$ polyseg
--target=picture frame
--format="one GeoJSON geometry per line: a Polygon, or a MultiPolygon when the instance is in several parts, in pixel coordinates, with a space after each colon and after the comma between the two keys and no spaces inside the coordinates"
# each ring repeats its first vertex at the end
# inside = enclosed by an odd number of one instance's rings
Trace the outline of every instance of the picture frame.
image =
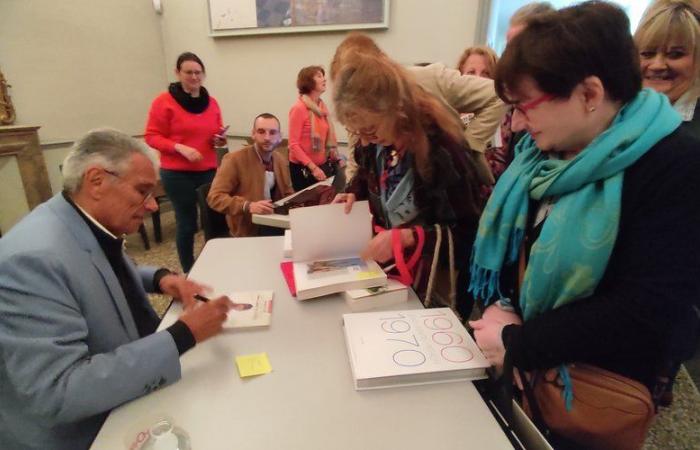
{"type": "Polygon", "coordinates": [[[293,33],[319,32],[366,29],[389,29],[389,20],[390,0],[208,0],[208,7],[210,36],[215,37],[293,33]]]}

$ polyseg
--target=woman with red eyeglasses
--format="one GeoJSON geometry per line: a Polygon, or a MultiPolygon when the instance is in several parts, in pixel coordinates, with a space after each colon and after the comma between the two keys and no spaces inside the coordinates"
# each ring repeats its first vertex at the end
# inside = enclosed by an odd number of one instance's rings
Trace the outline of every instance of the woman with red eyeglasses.
{"type": "MultiPolygon", "coordinates": [[[[481,319],[471,323],[479,346],[498,371],[511,365],[532,375],[552,372],[563,387],[561,394],[539,406],[542,412],[560,411],[545,423],[560,438],[572,440],[582,448],[640,448],[654,412],[653,404],[668,379],[670,362],[676,361],[684,339],[695,334],[694,304],[699,290],[700,244],[697,231],[700,227],[700,142],[680,127],[681,119],[664,95],[642,87],[639,64],[626,13],[612,4],[593,0],[532,20],[524,31],[510,41],[496,68],[496,87],[500,97],[513,105],[512,130],[528,132],[516,147],[514,159],[498,181],[481,218],[472,256],[470,291],[488,304],[481,319]],[[582,381],[575,376],[584,364],[597,374],[595,380],[616,378],[637,389],[639,401],[649,406],[635,424],[615,419],[599,422],[583,434],[571,430],[580,425],[582,381]]],[[[610,408],[599,409],[600,414],[615,413],[616,404],[601,394],[596,400],[610,408]]]]}

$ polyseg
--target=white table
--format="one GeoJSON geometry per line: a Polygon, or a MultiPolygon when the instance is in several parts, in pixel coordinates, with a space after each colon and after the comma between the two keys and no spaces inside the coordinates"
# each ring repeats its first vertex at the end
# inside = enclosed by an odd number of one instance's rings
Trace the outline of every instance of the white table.
{"type": "MultiPolygon", "coordinates": [[[[341,314],[350,312],[340,295],[301,302],[291,297],[278,266],[282,258],[283,237],[213,239],[208,242],[191,272],[192,278],[211,285],[219,292],[273,289],[275,294],[272,324],[269,328],[244,331],[229,331],[197,346],[182,356],[182,379],[173,385],[126,404],[112,412],[93,444],[93,449],[122,449],[140,427],[146,430],[155,413],[167,414],[189,434],[193,448],[210,450],[313,449],[509,449],[511,445],[471,382],[463,382],[363,391],[354,391],[341,324],[341,314]],[[273,370],[270,374],[246,379],[239,378],[234,360],[235,356],[267,351],[273,370]]],[[[175,321],[180,311],[178,306],[173,306],[164,318],[161,328],[175,321]]],[[[420,307],[418,300],[414,297],[399,308],[420,307]]]]}

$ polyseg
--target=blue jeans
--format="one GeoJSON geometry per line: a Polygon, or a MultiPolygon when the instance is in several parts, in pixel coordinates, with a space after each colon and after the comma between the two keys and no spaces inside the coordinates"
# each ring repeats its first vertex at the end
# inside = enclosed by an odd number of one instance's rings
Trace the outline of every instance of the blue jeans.
{"type": "Polygon", "coordinates": [[[167,170],[169,169],[160,169],[161,180],[165,191],[173,206],[176,220],[176,244],[178,255],[183,272],[189,272],[194,263],[194,235],[197,230],[197,196],[196,189],[203,184],[211,183],[215,174],[215,169],[201,172],[167,170]]]}

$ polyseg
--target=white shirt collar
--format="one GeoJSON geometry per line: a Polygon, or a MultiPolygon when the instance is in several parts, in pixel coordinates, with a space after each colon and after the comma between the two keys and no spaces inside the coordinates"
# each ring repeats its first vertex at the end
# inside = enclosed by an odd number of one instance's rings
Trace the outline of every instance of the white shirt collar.
{"type": "Polygon", "coordinates": [[[75,202],[73,202],[78,209],[96,226],[103,231],[108,235],[113,238],[116,239],[120,239],[107,229],[99,222],[84,209],[79,205],[75,202]]]}
{"type": "Polygon", "coordinates": [[[683,121],[687,122],[692,121],[698,100],[698,96],[695,90],[692,89],[687,91],[673,104],[674,109],[681,115],[683,121]]]}

